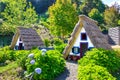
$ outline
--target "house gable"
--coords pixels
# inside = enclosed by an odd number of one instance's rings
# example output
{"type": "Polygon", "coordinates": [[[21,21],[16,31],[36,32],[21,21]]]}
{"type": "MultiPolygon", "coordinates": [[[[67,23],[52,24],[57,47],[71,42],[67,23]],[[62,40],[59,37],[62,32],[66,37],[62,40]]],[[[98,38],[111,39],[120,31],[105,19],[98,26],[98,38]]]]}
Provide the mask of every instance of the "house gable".
{"type": "Polygon", "coordinates": [[[112,49],[110,45],[109,45],[107,40],[105,36],[103,35],[99,29],[98,25],[97,27],[97,22],[91,19],[84,15],[80,15],[79,18],[79,20],[74,29],[71,35],[71,37],[69,41],[68,40],[68,44],[65,48],[63,52],[63,53],[65,60],[68,56],[74,44],[78,37],[78,36],[84,26],[84,30],[85,29],[87,35],[88,35],[90,39],[92,44],[93,44],[95,48],[102,48],[110,50],[112,49]]]}
{"type": "Polygon", "coordinates": [[[94,47],[94,46],[91,41],[84,28],[83,26],[74,44],[72,48],[76,47],[74,48],[79,48],[79,53],[77,54],[76,55],[73,51],[73,49],[71,49],[70,54],[71,55],[80,56],[80,47],[80,43],[88,43],[88,49],[92,47],[94,47]],[[82,40],[81,37],[82,39],[82,35],[80,34],[84,34],[82,33],[86,34],[86,40],[82,40]]]}
{"type": "Polygon", "coordinates": [[[25,50],[29,50],[33,48],[33,47],[37,47],[44,46],[44,44],[42,40],[38,34],[37,34],[36,30],[32,29],[33,28],[28,28],[18,27],[16,34],[13,36],[13,39],[11,45],[11,49],[14,49],[15,45],[18,45],[20,42],[20,38],[22,42],[23,43],[25,44],[21,44],[19,45],[23,45],[25,50]]]}

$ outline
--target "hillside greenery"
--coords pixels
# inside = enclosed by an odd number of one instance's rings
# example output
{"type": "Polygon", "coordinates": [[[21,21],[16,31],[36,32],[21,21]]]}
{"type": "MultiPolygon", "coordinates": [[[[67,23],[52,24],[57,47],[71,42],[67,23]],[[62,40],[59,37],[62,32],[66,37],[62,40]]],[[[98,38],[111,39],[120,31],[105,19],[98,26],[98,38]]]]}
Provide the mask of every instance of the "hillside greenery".
{"type": "Polygon", "coordinates": [[[45,0],[0,0],[0,35],[6,35],[15,33],[16,29],[18,26],[27,27],[31,27],[35,25],[43,25],[49,29],[51,33],[52,34],[56,37],[64,39],[68,37],[71,33],[74,27],[78,20],[78,15],[84,14],[84,15],[88,16],[93,19],[97,21],[98,21],[98,25],[101,30],[102,31],[106,31],[111,27],[115,27],[120,25],[120,8],[118,4],[116,3],[110,7],[106,5],[101,1],[103,0],[47,0],[49,1],[45,0]]]}

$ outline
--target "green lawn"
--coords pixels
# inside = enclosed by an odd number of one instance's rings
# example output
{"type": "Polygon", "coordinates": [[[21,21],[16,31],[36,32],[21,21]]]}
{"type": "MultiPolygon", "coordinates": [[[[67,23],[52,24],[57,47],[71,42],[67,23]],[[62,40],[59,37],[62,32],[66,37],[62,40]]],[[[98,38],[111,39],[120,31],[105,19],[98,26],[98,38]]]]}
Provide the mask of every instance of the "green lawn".
{"type": "Polygon", "coordinates": [[[0,65],[0,80],[9,80],[7,79],[12,80],[23,80],[23,72],[22,68],[19,67],[16,62],[12,62],[7,65],[1,67],[0,65]]]}
{"type": "Polygon", "coordinates": [[[9,63],[9,64],[4,66],[0,66],[0,73],[2,73],[9,70],[13,68],[17,68],[18,66],[16,62],[13,62],[9,63]]]}

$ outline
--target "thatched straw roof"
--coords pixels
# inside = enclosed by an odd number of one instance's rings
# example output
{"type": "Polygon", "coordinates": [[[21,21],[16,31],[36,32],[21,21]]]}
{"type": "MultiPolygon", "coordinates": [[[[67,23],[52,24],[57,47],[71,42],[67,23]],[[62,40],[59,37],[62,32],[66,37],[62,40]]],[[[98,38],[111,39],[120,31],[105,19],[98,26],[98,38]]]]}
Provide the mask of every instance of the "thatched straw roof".
{"type": "Polygon", "coordinates": [[[80,15],[79,18],[79,20],[74,29],[71,35],[71,37],[69,41],[68,40],[68,45],[66,47],[63,52],[64,56],[64,58],[68,58],[67,57],[69,54],[78,36],[83,26],[85,30],[87,35],[88,35],[95,48],[100,48],[109,49],[107,50],[112,49],[110,45],[109,45],[107,40],[105,36],[103,35],[99,29],[98,25],[97,27],[97,22],[91,19],[84,15],[80,15]]]}
{"type": "Polygon", "coordinates": [[[40,30],[39,34],[42,40],[43,40],[47,39],[51,41],[51,39],[52,41],[54,37],[52,37],[54,36],[50,34],[50,32],[46,27],[42,26],[39,28],[40,30]]]}
{"type": "Polygon", "coordinates": [[[13,39],[11,45],[11,49],[15,49],[14,48],[19,37],[21,37],[22,42],[23,40],[24,45],[24,49],[28,50],[34,48],[32,47],[44,46],[43,42],[35,30],[31,28],[27,28],[19,27],[17,30],[16,34],[13,36],[13,39]]]}

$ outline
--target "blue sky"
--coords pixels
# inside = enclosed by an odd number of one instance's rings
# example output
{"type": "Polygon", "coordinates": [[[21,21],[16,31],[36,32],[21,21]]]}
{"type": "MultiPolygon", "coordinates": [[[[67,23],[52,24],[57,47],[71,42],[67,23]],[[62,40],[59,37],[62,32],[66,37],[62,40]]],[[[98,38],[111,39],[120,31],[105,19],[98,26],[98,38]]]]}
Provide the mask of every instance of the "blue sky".
{"type": "Polygon", "coordinates": [[[120,5],[120,0],[102,0],[104,4],[108,4],[106,5],[110,6],[116,2],[120,5]]]}

